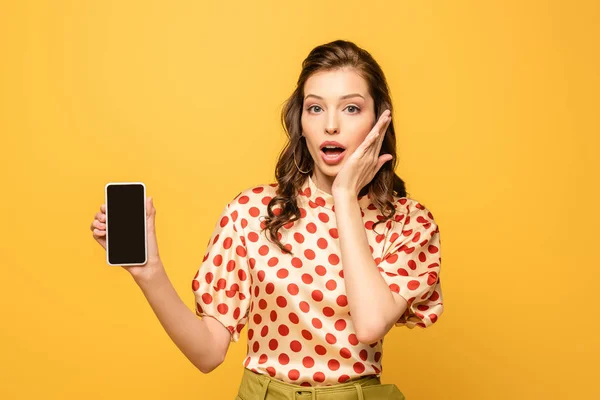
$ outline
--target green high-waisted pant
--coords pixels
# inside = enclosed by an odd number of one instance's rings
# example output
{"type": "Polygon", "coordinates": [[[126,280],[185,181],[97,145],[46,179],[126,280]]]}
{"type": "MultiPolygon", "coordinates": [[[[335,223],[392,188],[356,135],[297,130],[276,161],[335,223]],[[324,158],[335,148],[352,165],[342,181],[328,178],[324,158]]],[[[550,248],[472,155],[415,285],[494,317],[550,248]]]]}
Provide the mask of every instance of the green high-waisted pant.
{"type": "Polygon", "coordinates": [[[244,367],[243,377],[235,400],[295,400],[299,399],[312,400],[406,400],[403,394],[395,384],[382,384],[379,377],[375,375],[368,376],[344,383],[328,386],[308,387],[292,384],[278,380],[266,375],[258,374],[244,367]]]}

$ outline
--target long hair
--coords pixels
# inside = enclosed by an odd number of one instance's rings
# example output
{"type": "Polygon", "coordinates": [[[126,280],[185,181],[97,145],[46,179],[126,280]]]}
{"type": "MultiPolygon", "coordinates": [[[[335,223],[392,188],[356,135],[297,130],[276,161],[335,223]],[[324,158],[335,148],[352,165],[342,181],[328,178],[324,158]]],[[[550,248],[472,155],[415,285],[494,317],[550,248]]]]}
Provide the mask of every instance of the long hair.
{"type": "MultiPolygon", "coordinates": [[[[374,100],[376,121],[387,108],[393,113],[389,89],[382,69],[369,53],[352,42],[341,40],[338,40],[315,47],[302,63],[302,68],[295,90],[285,102],[281,115],[281,122],[288,137],[288,141],[281,152],[276,165],[275,176],[278,183],[275,196],[267,204],[267,215],[261,225],[261,231],[269,230],[269,240],[277,245],[284,253],[293,254],[290,244],[283,245],[281,241],[282,235],[278,231],[284,225],[287,229],[302,216],[297,203],[297,197],[303,184],[314,167],[314,162],[303,139],[301,123],[305,82],[312,74],[322,71],[329,71],[351,66],[368,84],[369,93],[374,100]],[[298,170],[309,171],[304,174],[298,170]]],[[[393,156],[392,160],[384,163],[371,182],[361,189],[360,196],[368,193],[373,205],[382,213],[383,218],[376,222],[373,227],[394,217],[395,209],[393,202],[394,193],[399,197],[407,196],[404,181],[394,173],[397,164],[395,131],[393,121],[388,126],[379,155],[386,153],[393,156]]]]}

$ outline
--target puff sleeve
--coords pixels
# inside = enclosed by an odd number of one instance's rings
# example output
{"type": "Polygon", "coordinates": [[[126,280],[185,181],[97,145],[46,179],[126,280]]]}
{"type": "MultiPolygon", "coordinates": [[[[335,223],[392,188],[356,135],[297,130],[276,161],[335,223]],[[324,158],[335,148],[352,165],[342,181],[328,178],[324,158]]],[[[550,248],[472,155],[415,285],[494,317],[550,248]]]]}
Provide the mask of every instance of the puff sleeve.
{"type": "Polygon", "coordinates": [[[196,314],[201,317],[210,316],[221,322],[231,332],[231,342],[239,341],[241,331],[248,321],[248,314],[250,299],[250,279],[248,267],[245,238],[239,224],[239,213],[234,208],[237,203],[232,201],[222,211],[209,241],[202,263],[192,281],[192,287],[196,302],[195,306],[196,314]]]}
{"type": "Polygon", "coordinates": [[[443,311],[443,302],[440,277],[441,259],[440,234],[439,229],[430,211],[418,202],[406,204],[407,212],[396,219],[395,229],[391,232],[389,249],[378,265],[383,277],[391,290],[397,293],[407,301],[408,307],[404,314],[396,321],[395,326],[405,326],[412,329],[416,326],[423,328],[428,327],[437,321],[443,311]]]}

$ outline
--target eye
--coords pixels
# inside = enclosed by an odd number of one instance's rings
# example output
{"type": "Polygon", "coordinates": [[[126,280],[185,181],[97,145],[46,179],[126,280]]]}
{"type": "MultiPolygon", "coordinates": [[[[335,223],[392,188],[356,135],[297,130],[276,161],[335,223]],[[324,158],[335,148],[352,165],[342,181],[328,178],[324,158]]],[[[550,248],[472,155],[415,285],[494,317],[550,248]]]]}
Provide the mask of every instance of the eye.
{"type": "Polygon", "coordinates": [[[314,105],[307,108],[308,111],[309,109],[309,111],[315,107],[320,109],[321,108],[317,105],[314,105]]]}
{"type": "Polygon", "coordinates": [[[354,114],[355,114],[359,112],[360,110],[360,108],[354,105],[350,105],[346,108],[348,109],[351,108],[356,109],[356,112],[351,113],[354,114]]]}

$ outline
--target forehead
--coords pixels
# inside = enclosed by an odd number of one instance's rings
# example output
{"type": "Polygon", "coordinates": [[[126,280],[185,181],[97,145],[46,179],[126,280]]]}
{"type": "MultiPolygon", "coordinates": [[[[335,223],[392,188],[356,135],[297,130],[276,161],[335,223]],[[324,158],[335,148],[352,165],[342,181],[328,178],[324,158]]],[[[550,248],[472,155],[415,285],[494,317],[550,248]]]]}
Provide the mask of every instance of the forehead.
{"type": "Polygon", "coordinates": [[[350,93],[358,93],[362,95],[368,100],[370,97],[367,83],[353,68],[345,68],[328,71],[320,71],[311,75],[307,80],[304,87],[304,97],[308,94],[314,94],[325,98],[333,100],[350,93]]]}

